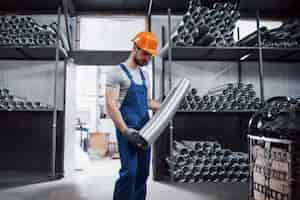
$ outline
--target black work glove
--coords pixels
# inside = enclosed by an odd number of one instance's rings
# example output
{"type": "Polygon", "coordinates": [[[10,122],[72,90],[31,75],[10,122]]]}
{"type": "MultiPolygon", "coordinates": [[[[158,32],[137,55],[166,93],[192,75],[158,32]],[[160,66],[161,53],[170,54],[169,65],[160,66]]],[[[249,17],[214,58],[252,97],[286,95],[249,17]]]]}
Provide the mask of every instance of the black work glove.
{"type": "Polygon", "coordinates": [[[141,143],[140,140],[141,142],[141,136],[140,136],[138,131],[134,129],[130,128],[127,128],[123,134],[123,135],[126,139],[129,142],[134,145],[138,147],[140,147],[141,143]]]}

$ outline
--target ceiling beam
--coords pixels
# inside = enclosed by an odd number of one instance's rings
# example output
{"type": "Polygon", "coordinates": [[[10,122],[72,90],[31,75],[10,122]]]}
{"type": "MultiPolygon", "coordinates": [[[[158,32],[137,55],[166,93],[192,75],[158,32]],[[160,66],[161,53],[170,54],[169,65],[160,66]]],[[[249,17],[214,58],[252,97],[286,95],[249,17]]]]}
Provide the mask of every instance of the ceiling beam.
{"type": "Polygon", "coordinates": [[[148,17],[150,17],[152,13],[152,10],[153,0],[148,0],[148,12],[147,13],[148,17]]]}
{"type": "Polygon", "coordinates": [[[73,0],[62,0],[62,2],[65,10],[66,8],[67,10],[70,15],[70,16],[74,16],[76,15],[76,11],[75,6],[73,0]]]}
{"type": "MultiPolygon", "coordinates": [[[[69,17],[68,13],[69,14],[71,15],[71,11],[72,12],[70,8],[71,8],[71,6],[70,1],[73,1],[71,0],[62,0],[63,2],[63,6],[64,18],[65,24],[67,35],[67,40],[70,51],[72,52],[73,50],[72,44],[70,36],[71,34],[69,24],[69,17]]],[[[74,12],[74,10],[72,11],[74,12]]],[[[76,13],[72,13],[74,14],[76,13]]]]}

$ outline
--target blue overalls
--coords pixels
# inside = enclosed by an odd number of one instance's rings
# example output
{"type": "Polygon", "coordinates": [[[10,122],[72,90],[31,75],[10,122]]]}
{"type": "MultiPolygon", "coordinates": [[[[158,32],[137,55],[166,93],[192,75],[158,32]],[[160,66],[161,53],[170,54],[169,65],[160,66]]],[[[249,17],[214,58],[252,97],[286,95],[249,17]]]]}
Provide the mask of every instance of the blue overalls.
{"type": "MultiPolygon", "coordinates": [[[[128,142],[121,134],[119,130],[117,130],[117,137],[121,163],[121,168],[119,172],[119,179],[116,181],[113,200],[145,200],[146,196],[146,182],[149,174],[150,156],[150,150],[145,151],[138,148],[128,142]]],[[[133,128],[139,130],[144,126],[149,119],[148,107],[147,100],[147,88],[144,75],[140,68],[140,73],[143,83],[142,85],[139,85],[134,82],[132,76],[126,67],[122,64],[120,64],[121,69],[124,71],[130,80],[131,84],[129,88],[126,96],[120,108],[121,114],[126,124],[129,128],[133,128]]]]}

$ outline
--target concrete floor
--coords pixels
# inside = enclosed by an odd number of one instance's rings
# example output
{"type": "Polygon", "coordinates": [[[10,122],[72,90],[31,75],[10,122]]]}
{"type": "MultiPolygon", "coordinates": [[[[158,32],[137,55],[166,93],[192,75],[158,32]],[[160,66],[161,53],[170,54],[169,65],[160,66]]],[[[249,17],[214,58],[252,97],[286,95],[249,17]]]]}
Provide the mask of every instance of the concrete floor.
{"type": "MultiPolygon", "coordinates": [[[[114,183],[117,177],[118,171],[120,165],[118,160],[104,159],[96,161],[92,161],[79,149],[77,149],[77,164],[76,168],[84,170],[82,171],[76,171],[71,175],[61,180],[25,186],[6,189],[2,189],[0,192],[0,200],[112,200],[112,196],[114,183]]],[[[157,182],[152,181],[151,176],[148,183],[148,193],[147,200],[170,199],[175,200],[179,199],[190,200],[242,200],[247,199],[247,184],[217,184],[213,183],[209,184],[173,184],[157,182]]]]}

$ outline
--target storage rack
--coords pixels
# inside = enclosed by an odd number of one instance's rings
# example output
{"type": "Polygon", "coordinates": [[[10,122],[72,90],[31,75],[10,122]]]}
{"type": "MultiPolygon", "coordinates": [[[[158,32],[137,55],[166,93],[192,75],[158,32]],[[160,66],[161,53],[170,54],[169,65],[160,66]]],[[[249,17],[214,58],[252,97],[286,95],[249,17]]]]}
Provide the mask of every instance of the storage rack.
{"type": "MultiPolygon", "coordinates": [[[[0,117],[2,121],[9,120],[2,126],[4,131],[12,131],[14,135],[21,133],[23,129],[31,131],[27,133],[28,137],[34,137],[31,144],[23,144],[20,146],[27,147],[36,143],[45,148],[41,150],[50,154],[49,157],[43,155],[39,152],[31,156],[41,156],[31,163],[27,161],[22,152],[21,158],[11,158],[5,162],[11,162],[13,166],[21,166],[21,161],[29,164],[21,170],[17,172],[7,173],[1,173],[5,178],[0,182],[0,186],[7,187],[11,185],[34,183],[42,181],[53,180],[64,176],[63,170],[64,134],[64,101],[62,109],[58,108],[57,99],[58,70],[59,62],[64,62],[64,75],[65,73],[68,57],[68,50],[72,50],[70,35],[67,34],[67,38],[68,44],[62,45],[70,49],[63,48],[61,44],[61,40],[65,39],[60,30],[62,14],[62,6],[60,2],[55,3],[56,10],[51,10],[50,13],[57,15],[57,29],[55,46],[40,47],[40,46],[27,47],[21,46],[0,46],[0,60],[19,60],[38,61],[54,61],[54,63],[53,108],[45,110],[21,111],[0,111],[0,117]],[[23,174],[22,170],[30,171],[35,170],[44,171],[40,173],[36,172],[23,174]],[[43,139],[43,141],[34,141],[34,138],[39,139],[43,139]],[[43,174],[45,170],[49,170],[47,175],[43,174]],[[50,149],[46,149],[50,146],[50,149]]],[[[5,13],[21,15],[27,13],[27,12],[16,10],[18,11],[13,12],[5,7],[2,7],[1,14],[5,13]]],[[[68,12],[66,7],[63,7],[64,13],[66,29],[68,34],[68,12]]],[[[48,13],[46,10],[37,12],[40,14],[48,13]]],[[[5,164],[5,168],[9,169],[11,164],[5,164]]],[[[18,142],[18,137],[14,139],[18,142]]],[[[5,144],[4,146],[9,145],[13,145],[11,144],[5,144]]],[[[64,83],[65,81],[65,74],[64,76],[64,83]]]]}
{"type": "MultiPolygon", "coordinates": [[[[256,19],[258,34],[258,47],[175,47],[172,45],[171,34],[171,9],[168,9],[168,43],[165,45],[165,30],[162,26],[163,49],[160,53],[162,60],[162,96],[166,96],[165,89],[166,76],[168,76],[169,88],[172,86],[172,61],[231,61],[238,62],[238,82],[242,81],[241,72],[242,62],[249,61],[257,61],[258,63],[259,82],[260,90],[260,96],[263,103],[265,99],[264,88],[264,80],[263,67],[264,61],[296,62],[300,62],[300,48],[278,48],[262,47],[260,32],[260,14],[258,8],[256,11],[256,19]],[[166,69],[165,62],[168,61],[168,72],[166,75],[166,69]]],[[[167,167],[167,164],[162,164],[164,157],[169,155],[172,159],[173,145],[173,141],[175,137],[176,128],[174,128],[173,123],[174,119],[179,123],[187,122],[183,119],[190,116],[190,118],[197,117],[203,119],[207,117],[236,116],[242,117],[239,120],[240,131],[248,125],[247,123],[251,116],[256,110],[248,111],[232,111],[228,112],[226,111],[214,112],[210,111],[190,112],[184,112],[180,111],[176,114],[175,118],[170,122],[169,131],[166,130],[164,135],[170,135],[168,136],[161,136],[160,140],[155,144],[154,153],[158,158],[154,158],[154,180],[169,180],[174,181],[174,178],[171,173],[170,177],[166,176],[167,171],[161,169],[167,167]],[[161,146],[166,145],[170,148],[167,150],[161,146]],[[161,152],[162,155],[158,155],[157,151],[161,152]]],[[[240,142],[247,145],[247,141],[246,134],[241,134],[240,142]]],[[[191,124],[193,128],[197,128],[197,122],[195,126],[191,124]]],[[[241,151],[248,151],[244,147],[241,151]]],[[[182,131],[185,129],[178,127],[182,131]]]]}

